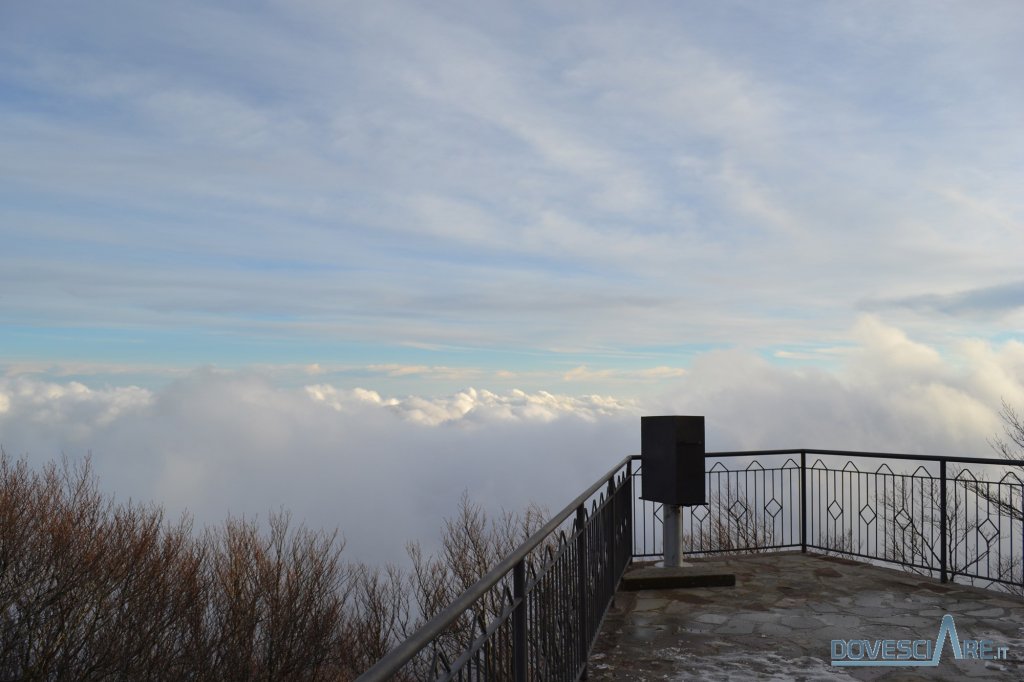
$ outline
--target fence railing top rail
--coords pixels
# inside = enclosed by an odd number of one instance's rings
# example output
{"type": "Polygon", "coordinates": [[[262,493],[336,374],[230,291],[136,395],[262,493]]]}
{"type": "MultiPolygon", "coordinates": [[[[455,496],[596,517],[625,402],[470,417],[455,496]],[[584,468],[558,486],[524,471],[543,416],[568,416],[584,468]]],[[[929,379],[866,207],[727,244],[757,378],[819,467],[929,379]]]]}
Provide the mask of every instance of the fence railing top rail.
{"type": "MultiPolygon", "coordinates": [[[[1015,460],[1000,458],[987,458],[896,453],[802,448],[789,449],[707,452],[705,456],[710,458],[799,454],[830,455],[851,457],[874,458],[891,458],[904,460],[965,463],[1024,467],[1024,460],[1015,460]]],[[[632,457],[638,459],[638,454],[632,457]]]]}
{"type": "Polygon", "coordinates": [[[388,680],[447,628],[456,622],[458,618],[491,589],[521,561],[535,549],[593,495],[600,490],[637,456],[627,456],[571,502],[529,538],[442,611],[429,620],[411,636],[387,654],[358,678],[356,682],[368,682],[388,680]]]}

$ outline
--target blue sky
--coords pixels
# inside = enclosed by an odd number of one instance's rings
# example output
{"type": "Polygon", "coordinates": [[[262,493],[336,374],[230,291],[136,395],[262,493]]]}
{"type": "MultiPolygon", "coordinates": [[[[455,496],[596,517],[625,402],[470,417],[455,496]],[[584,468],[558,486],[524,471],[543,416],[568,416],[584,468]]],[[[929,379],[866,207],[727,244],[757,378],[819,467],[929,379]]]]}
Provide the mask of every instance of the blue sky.
{"type": "MultiPolygon", "coordinates": [[[[0,430],[9,451],[114,450],[126,444],[64,408],[83,400],[115,423],[234,372],[280,394],[283,405],[372,400],[419,423],[437,425],[474,414],[552,421],[664,410],[721,411],[711,423],[732,424],[758,394],[773,405],[802,400],[837,408],[820,419],[847,445],[873,428],[907,446],[983,447],[1001,397],[1024,400],[1021,336],[1024,331],[1024,82],[1020,77],[1024,6],[1016,2],[715,2],[697,3],[327,2],[22,2],[0,4],[0,430]],[[938,414],[960,416],[919,438],[879,423],[923,424],[938,414]],[[38,432],[13,423],[16,414],[38,417],[38,432]]],[[[764,428],[722,439],[732,445],[779,446],[771,419],[764,428]]],[[[783,419],[791,434],[818,435],[817,425],[783,419]]],[[[144,492],[171,500],[177,491],[155,485],[144,492]]]]}
{"type": "Polygon", "coordinates": [[[1016,3],[638,3],[627,10],[613,4],[445,3],[428,10],[417,3],[119,3],[13,2],[0,10],[2,300],[3,362],[237,366],[242,364],[437,365],[509,372],[683,366],[708,346],[811,353],[843,343],[856,318],[867,311],[934,342],[1020,331],[1024,284],[1020,269],[1024,91],[1018,76],[1023,9],[1016,3]]]}

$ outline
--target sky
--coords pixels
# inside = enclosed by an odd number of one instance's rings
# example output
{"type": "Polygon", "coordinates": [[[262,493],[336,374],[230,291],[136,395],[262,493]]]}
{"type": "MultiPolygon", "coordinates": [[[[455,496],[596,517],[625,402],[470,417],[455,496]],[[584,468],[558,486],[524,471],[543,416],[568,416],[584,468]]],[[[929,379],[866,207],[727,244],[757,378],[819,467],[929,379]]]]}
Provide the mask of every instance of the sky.
{"type": "Polygon", "coordinates": [[[433,535],[464,488],[490,508],[521,509],[530,498],[556,509],[639,444],[640,414],[706,414],[709,448],[822,447],[988,455],[1002,400],[1024,407],[1024,80],[1024,6],[1016,2],[462,2],[212,1],[11,1],[0,4],[0,445],[11,456],[80,458],[89,452],[106,488],[125,498],[152,500],[204,522],[286,506],[313,525],[341,526],[354,556],[394,560],[408,539],[433,535]]]}

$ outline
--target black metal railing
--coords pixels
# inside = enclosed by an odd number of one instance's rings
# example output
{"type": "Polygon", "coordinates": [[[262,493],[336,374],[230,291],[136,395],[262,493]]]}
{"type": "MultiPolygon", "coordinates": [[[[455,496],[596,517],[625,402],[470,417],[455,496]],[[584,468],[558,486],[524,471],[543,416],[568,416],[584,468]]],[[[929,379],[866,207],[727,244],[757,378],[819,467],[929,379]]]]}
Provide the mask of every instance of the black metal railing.
{"type": "MultiPolygon", "coordinates": [[[[1024,593],[1024,461],[848,451],[802,449],[707,453],[707,504],[683,508],[685,554],[694,555],[792,549],[812,550],[892,564],[946,581],[964,579],[968,582],[1024,593]],[[730,468],[724,463],[740,462],[730,468]]],[[[634,497],[634,557],[661,557],[661,506],[634,497]]],[[[643,476],[639,462],[632,475],[643,476]]]]}
{"type": "MultiPolygon", "coordinates": [[[[963,579],[1024,594],[1024,461],[845,451],[800,449],[707,453],[707,504],[683,508],[684,553],[698,555],[802,549],[889,563],[946,581],[963,579]]],[[[621,577],[631,559],[662,557],[661,505],[640,499],[635,479],[643,474],[639,455],[621,461],[445,609],[358,678],[360,682],[383,680],[578,680],[585,670],[588,655],[621,577]]]]}
{"type": "Polygon", "coordinates": [[[632,458],[625,458],[451,604],[357,679],[361,682],[380,680],[576,680],[582,675],[591,648],[624,571],[632,556],[632,458]]]}

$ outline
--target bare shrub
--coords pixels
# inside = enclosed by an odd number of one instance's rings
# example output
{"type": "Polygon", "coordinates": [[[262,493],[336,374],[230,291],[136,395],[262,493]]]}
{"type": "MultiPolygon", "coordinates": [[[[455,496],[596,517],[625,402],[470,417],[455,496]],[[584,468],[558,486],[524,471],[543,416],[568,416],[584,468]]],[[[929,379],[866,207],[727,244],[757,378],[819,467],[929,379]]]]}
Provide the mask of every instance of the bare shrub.
{"type": "Polygon", "coordinates": [[[267,537],[259,534],[254,523],[234,520],[196,540],[189,519],[167,525],[159,508],[134,504],[118,505],[100,492],[88,460],[77,466],[50,463],[36,473],[24,459],[13,461],[0,450],[0,679],[7,680],[216,680],[298,680],[339,679],[346,643],[344,604],[348,588],[339,558],[342,547],[333,534],[315,533],[302,528],[290,530],[288,514],[271,515],[267,537]]]}
{"type": "Polygon", "coordinates": [[[263,537],[254,521],[229,519],[219,531],[207,535],[211,582],[208,588],[207,638],[209,649],[209,669],[218,680],[326,679],[324,672],[340,664],[339,650],[343,642],[344,605],[347,594],[346,575],[340,563],[341,544],[336,535],[310,531],[303,526],[290,531],[290,514],[280,512],[269,517],[269,534],[263,537]]]}
{"type": "MultiPolygon", "coordinates": [[[[409,543],[407,548],[413,567],[408,583],[419,616],[410,623],[412,632],[451,603],[542,527],[546,521],[546,512],[535,504],[530,504],[522,514],[505,511],[495,518],[490,518],[479,504],[473,502],[464,490],[456,515],[445,520],[439,552],[431,556],[426,556],[418,542],[409,543]]],[[[435,641],[435,645],[414,668],[422,678],[435,655],[451,662],[500,614],[507,604],[505,593],[512,589],[508,577],[484,595],[435,641]]],[[[542,562],[548,544],[541,544],[529,559],[535,562],[542,562]]]]}
{"type": "Polygon", "coordinates": [[[160,509],[135,505],[116,506],[99,492],[88,459],[79,466],[48,464],[39,472],[31,471],[24,459],[14,462],[0,451],[0,679],[62,679],[157,678],[185,672],[185,657],[190,654],[190,616],[194,617],[199,593],[198,571],[203,549],[191,539],[188,521],[165,528],[160,509]]]}
{"type": "MultiPolygon", "coordinates": [[[[438,554],[427,557],[416,542],[408,547],[413,570],[342,563],[343,543],[337,535],[293,526],[288,512],[271,513],[264,530],[253,520],[232,518],[196,537],[189,518],[168,524],[160,507],[117,503],[100,492],[89,459],[75,466],[65,460],[33,470],[24,458],[13,460],[0,449],[0,680],[189,680],[218,682],[238,680],[352,680],[475,582],[543,524],[543,511],[533,505],[522,515],[505,513],[492,520],[464,494],[457,514],[445,522],[438,554]]],[[[493,617],[502,608],[499,592],[487,596],[442,642],[448,654],[465,644],[476,622],[493,617]]],[[[422,666],[409,672],[407,679],[419,679],[422,666]]]]}
{"type": "Polygon", "coordinates": [[[723,554],[741,554],[771,551],[767,549],[775,544],[775,525],[772,518],[763,512],[761,508],[748,502],[746,488],[727,485],[723,493],[710,495],[706,507],[709,511],[703,520],[691,515],[691,530],[683,535],[684,546],[703,552],[723,554]]]}
{"type": "Polygon", "coordinates": [[[346,642],[348,659],[346,663],[348,670],[356,674],[368,668],[410,634],[409,589],[406,574],[393,564],[382,568],[358,564],[350,568],[354,580],[350,613],[351,621],[346,642]]]}

